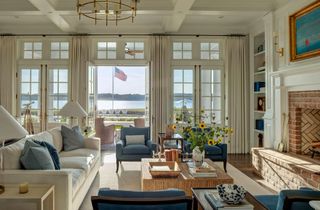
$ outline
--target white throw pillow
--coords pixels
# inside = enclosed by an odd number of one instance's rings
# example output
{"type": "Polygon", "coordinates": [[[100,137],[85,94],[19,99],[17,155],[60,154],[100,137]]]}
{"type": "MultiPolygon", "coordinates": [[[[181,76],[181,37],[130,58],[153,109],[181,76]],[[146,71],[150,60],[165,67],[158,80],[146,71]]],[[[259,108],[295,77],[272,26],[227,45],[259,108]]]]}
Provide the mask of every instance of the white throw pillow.
{"type": "Polygon", "coordinates": [[[126,135],[126,143],[127,145],[138,144],[143,144],[144,146],[145,142],[144,135],[126,135]]]}

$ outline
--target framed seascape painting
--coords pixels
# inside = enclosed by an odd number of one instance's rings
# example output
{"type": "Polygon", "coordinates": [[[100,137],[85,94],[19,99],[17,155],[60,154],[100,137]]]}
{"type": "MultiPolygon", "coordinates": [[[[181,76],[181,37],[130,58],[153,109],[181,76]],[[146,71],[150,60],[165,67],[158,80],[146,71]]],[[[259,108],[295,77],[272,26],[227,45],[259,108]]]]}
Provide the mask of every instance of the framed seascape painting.
{"type": "Polygon", "coordinates": [[[313,57],[320,55],[320,0],[317,1],[310,5],[302,9],[294,14],[290,16],[290,61],[295,61],[313,57]]]}

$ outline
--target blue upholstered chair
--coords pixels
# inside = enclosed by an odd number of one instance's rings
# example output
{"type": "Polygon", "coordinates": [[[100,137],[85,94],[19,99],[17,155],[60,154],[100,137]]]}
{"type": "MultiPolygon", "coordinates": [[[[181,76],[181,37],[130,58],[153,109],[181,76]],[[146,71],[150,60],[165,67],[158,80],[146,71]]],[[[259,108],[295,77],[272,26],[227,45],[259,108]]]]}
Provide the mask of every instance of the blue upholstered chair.
{"type": "Polygon", "coordinates": [[[313,208],[309,205],[309,201],[314,200],[320,200],[320,191],[313,190],[309,188],[301,188],[298,190],[284,190],[280,191],[279,195],[263,195],[255,196],[258,201],[264,205],[267,209],[272,210],[313,210],[313,208]]]}
{"type": "MultiPolygon", "coordinates": [[[[223,163],[224,169],[226,173],[227,171],[226,167],[227,163],[227,144],[222,143],[213,146],[205,145],[205,158],[208,158],[213,161],[222,161],[223,163]]],[[[185,152],[192,153],[191,147],[191,143],[186,141],[184,141],[184,146],[185,152]]]]}
{"type": "Polygon", "coordinates": [[[192,200],[190,197],[186,197],[184,191],[174,189],[158,191],[148,191],[144,192],[136,191],[111,190],[107,188],[103,188],[99,190],[98,196],[92,196],[91,199],[94,210],[147,210],[151,209],[164,210],[192,210],[192,200]]]}
{"type": "Polygon", "coordinates": [[[116,172],[118,172],[119,164],[123,161],[141,161],[142,158],[151,158],[152,156],[152,151],[156,151],[157,147],[157,145],[153,143],[150,139],[150,128],[148,127],[141,128],[131,127],[124,127],[121,129],[120,136],[120,140],[117,142],[116,147],[116,164],[117,162],[116,172]],[[144,135],[145,144],[133,144],[127,145],[126,142],[126,136],[129,135],[144,135]]]}

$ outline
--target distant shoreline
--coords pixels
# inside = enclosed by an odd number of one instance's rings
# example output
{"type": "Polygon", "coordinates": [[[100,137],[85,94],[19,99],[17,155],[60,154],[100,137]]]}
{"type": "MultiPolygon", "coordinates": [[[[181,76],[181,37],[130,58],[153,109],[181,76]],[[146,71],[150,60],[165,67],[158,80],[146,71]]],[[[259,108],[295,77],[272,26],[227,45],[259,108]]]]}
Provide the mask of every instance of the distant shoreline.
{"type": "Polygon", "coordinates": [[[116,94],[112,95],[111,93],[102,93],[97,95],[97,100],[106,100],[123,101],[144,101],[145,99],[145,95],[139,94],[116,94]]]}

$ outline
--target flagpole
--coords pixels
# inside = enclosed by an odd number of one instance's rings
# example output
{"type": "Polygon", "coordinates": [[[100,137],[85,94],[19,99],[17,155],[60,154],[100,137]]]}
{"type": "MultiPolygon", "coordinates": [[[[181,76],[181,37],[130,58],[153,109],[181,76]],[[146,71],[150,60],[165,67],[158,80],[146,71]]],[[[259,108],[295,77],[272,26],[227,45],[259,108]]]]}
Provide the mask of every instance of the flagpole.
{"type": "Polygon", "coordinates": [[[112,79],[112,111],[114,114],[114,83],[115,71],[115,67],[113,68],[112,79]]]}

